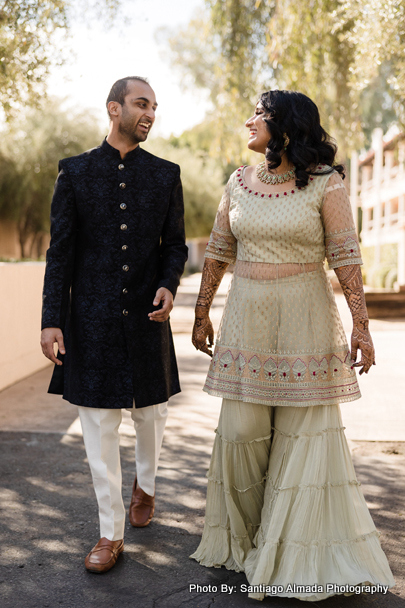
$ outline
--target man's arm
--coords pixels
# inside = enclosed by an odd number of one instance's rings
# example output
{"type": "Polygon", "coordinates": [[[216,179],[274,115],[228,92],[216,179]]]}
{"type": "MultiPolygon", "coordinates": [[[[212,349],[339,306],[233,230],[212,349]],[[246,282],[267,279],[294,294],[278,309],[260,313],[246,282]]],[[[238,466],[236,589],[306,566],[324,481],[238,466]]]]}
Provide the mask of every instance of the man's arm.
{"type": "Polygon", "coordinates": [[[160,278],[156,295],[152,305],[156,306],[163,302],[162,308],[149,314],[149,318],[154,321],[164,322],[168,317],[173,307],[173,300],[176,294],[188,255],[188,249],[185,243],[184,216],[184,207],[182,186],[180,176],[180,169],[179,167],[171,194],[169,207],[166,219],[163,228],[161,238],[160,253],[161,259],[160,278]]]}
{"type": "Polygon", "coordinates": [[[188,255],[188,249],[185,243],[184,214],[184,207],[182,186],[180,176],[180,168],[179,168],[175,179],[170,198],[170,203],[166,219],[162,230],[160,250],[161,259],[160,280],[158,284],[158,289],[162,287],[167,289],[175,296],[184,268],[188,255]]]}
{"type": "Polygon", "coordinates": [[[74,254],[77,226],[77,216],[74,192],[69,176],[60,163],[59,167],[60,171],[55,186],[51,207],[51,241],[46,256],[46,265],[44,281],[41,331],[41,344],[44,355],[59,365],[63,363],[54,356],[53,345],[57,341],[60,353],[65,354],[63,339],[63,329],[65,325],[66,316],[69,304],[69,296],[72,279],[74,258],[74,254]]]}

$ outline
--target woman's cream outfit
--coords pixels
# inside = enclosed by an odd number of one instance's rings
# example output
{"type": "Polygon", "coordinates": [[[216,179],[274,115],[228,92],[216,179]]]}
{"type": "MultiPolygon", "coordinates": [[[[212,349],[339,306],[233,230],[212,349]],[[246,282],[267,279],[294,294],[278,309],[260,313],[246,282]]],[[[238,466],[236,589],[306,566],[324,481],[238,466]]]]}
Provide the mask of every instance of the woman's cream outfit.
{"type": "MultiPolygon", "coordinates": [[[[192,557],[204,565],[244,571],[251,585],[320,585],[325,589],[316,593],[280,592],[276,594],[316,601],[327,597],[326,584],[355,585],[367,582],[393,586],[394,581],[354,472],[341,421],[339,403],[358,399],[360,394],[348,347],[331,286],[324,269],[325,255],[331,268],[362,263],[349,200],[342,180],[337,172],[321,175],[329,167],[322,165],[306,187],[270,195],[253,191],[245,184],[242,167],[231,176],[220,204],[205,256],[236,265],[204,390],[210,394],[224,397],[209,473],[205,527],[200,545],[192,557]]],[[[265,593],[260,590],[250,596],[263,600],[265,593]]]]}

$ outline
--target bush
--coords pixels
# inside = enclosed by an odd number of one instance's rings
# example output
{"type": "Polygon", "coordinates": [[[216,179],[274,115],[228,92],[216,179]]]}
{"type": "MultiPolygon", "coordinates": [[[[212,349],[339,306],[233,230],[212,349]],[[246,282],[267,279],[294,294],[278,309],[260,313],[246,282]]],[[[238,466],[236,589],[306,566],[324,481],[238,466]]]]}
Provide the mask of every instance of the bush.
{"type": "Polygon", "coordinates": [[[185,222],[187,239],[210,235],[216,213],[224,188],[222,171],[218,164],[204,152],[198,153],[187,148],[175,147],[162,138],[156,138],[146,143],[143,147],[151,153],[180,165],[185,205],[185,222]]]}

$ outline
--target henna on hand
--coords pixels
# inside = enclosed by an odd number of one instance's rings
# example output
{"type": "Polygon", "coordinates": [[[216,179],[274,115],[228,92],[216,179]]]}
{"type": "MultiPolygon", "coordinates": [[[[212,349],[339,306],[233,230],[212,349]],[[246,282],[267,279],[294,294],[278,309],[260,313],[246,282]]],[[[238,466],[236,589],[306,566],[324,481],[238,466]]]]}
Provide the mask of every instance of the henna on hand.
{"type": "Polygon", "coordinates": [[[361,367],[360,374],[367,373],[372,365],[375,365],[375,354],[373,342],[369,330],[369,322],[363,286],[360,264],[355,264],[336,268],[335,271],[341,286],[353,318],[353,329],[351,339],[351,358],[353,363],[353,367],[361,367]],[[359,362],[355,364],[358,348],[361,352],[361,358],[359,362]]]}
{"type": "Polygon", "coordinates": [[[207,354],[212,357],[212,351],[208,349],[213,346],[214,342],[214,332],[212,324],[208,316],[206,316],[199,318],[196,316],[195,322],[193,327],[192,342],[196,349],[201,351],[207,354]],[[208,339],[208,346],[207,343],[207,337],[208,339]]]}
{"type": "Polygon", "coordinates": [[[375,366],[375,354],[372,339],[368,327],[368,319],[363,319],[354,324],[351,341],[351,355],[352,361],[355,361],[357,357],[357,350],[360,349],[361,353],[361,360],[357,363],[352,364],[355,367],[361,367],[360,375],[364,372],[368,373],[369,369],[374,364],[375,366]]]}
{"type": "Polygon", "coordinates": [[[197,300],[195,311],[195,321],[192,336],[192,342],[196,349],[212,356],[212,351],[207,347],[212,347],[214,343],[214,333],[212,324],[209,318],[209,311],[218,288],[229,264],[215,259],[206,258],[204,264],[202,275],[200,290],[197,300]]]}

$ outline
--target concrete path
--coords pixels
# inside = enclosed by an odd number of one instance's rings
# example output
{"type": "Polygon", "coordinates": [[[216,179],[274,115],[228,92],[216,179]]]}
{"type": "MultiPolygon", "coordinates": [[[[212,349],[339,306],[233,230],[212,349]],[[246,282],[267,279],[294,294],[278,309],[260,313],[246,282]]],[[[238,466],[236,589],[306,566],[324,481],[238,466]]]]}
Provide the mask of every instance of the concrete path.
{"type": "MultiPolygon", "coordinates": [[[[97,511],[75,407],[46,392],[51,373],[51,366],[0,393],[0,510],[0,608],[7,608],[117,608],[176,608],[183,606],[194,608],[259,606],[239,590],[245,576],[221,569],[205,569],[187,557],[198,545],[203,523],[207,471],[221,400],[210,397],[201,391],[210,360],[191,346],[189,337],[199,276],[183,279],[171,323],[176,331],[175,338],[183,392],[171,400],[170,414],[157,481],[157,505],[155,518],[147,529],[134,529],[128,524],[126,534],[126,550],[113,570],[101,576],[88,573],[83,566],[84,557],[97,540],[97,511]],[[234,594],[221,593],[221,584],[236,586],[234,594]]],[[[374,520],[382,535],[381,539],[398,585],[386,595],[337,596],[318,604],[324,608],[349,608],[405,607],[404,508],[405,472],[404,419],[402,406],[404,354],[401,350],[405,323],[375,321],[374,333],[378,365],[362,380],[363,399],[343,407],[344,420],[351,443],[356,470],[374,520]]],[[[134,471],[134,434],[128,413],[124,412],[121,436],[124,500],[128,506],[134,471]]],[[[284,600],[273,596],[263,603],[278,608],[294,608],[303,605],[297,600],[284,600]]],[[[218,324],[226,291],[226,280],[213,306],[214,325],[218,324]]]]}

